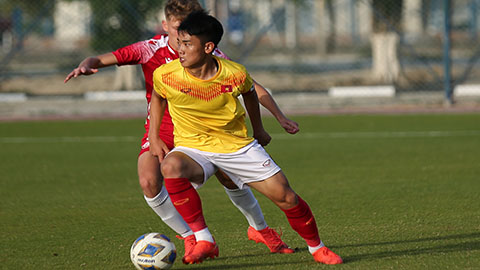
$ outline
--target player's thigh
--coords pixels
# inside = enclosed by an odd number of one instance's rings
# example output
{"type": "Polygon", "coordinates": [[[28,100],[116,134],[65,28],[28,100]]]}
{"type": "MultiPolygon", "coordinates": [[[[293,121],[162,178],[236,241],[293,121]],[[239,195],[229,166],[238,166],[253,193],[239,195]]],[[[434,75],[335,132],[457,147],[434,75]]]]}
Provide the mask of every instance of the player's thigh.
{"type": "Polygon", "coordinates": [[[137,169],[140,182],[141,181],[151,181],[162,182],[163,179],[161,173],[160,168],[160,164],[158,158],[152,155],[147,151],[148,152],[143,152],[138,158],[137,165],[137,169]]]}
{"type": "Polygon", "coordinates": [[[219,169],[215,174],[216,177],[220,183],[224,186],[229,189],[238,189],[238,187],[226,173],[219,169]]]}
{"type": "Polygon", "coordinates": [[[177,151],[173,151],[168,154],[165,158],[162,163],[161,169],[164,176],[170,178],[189,178],[190,182],[199,183],[204,183],[204,171],[201,165],[184,152],[177,151]]]}
{"type": "Polygon", "coordinates": [[[287,209],[293,207],[298,203],[296,195],[292,188],[290,186],[286,177],[281,170],[279,172],[272,176],[262,181],[252,182],[248,183],[249,186],[255,189],[267,197],[278,206],[283,209],[287,209]]]}

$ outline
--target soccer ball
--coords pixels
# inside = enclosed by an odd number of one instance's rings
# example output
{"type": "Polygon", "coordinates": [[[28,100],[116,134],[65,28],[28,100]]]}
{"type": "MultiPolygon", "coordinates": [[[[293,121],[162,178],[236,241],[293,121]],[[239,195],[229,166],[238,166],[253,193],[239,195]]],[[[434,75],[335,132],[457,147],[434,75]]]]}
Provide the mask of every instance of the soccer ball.
{"type": "Polygon", "coordinates": [[[147,233],[137,238],[132,245],[130,252],[131,260],[137,270],[150,270],[167,269],[171,268],[176,258],[176,249],[174,243],[165,235],[158,233],[147,233]]]}

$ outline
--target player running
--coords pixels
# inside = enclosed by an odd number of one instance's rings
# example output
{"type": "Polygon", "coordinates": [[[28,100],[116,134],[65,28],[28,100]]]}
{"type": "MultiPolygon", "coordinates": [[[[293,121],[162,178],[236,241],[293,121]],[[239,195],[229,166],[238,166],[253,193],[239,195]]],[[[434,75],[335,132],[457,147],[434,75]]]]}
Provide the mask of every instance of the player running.
{"type": "MultiPolygon", "coordinates": [[[[65,83],[71,79],[83,75],[89,75],[97,73],[99,68],[115,65],[133,65],[140,64],[144,73],[147,104],[147,115],[145,123],[145,134],[141,141],[141,149],[139,154],[137,167],[139,180],[146,202],[163,221],[167,225],[184,239],[185,245],[185,254],[189,253],[197,242],[193,232],[176,210],[171,201],[167,192],[163,187],[163,178],[161,174],[158,158],[150,154],[150,143],[148,139],[148,134],[150,127],[150,105],[152,93],[152,74],[156,68],[178,58],[177,29],[181,21],[192,11],[203,9],[197,0],[169,0],[164,9],[166,20],[162,21],[162,27],[168,34],[157,35],[152,39],[135,43],[112,52],[84,59],[65,79],[65,83]]],[[[264,219],[263,214],[257,200],[249,189],[240,189],[225,175],[220,170],[216,175],[219,181],[225,186],[225,190],[233,204],[243,213],[249,224],[247,233],[248,239],[265,244],[272,253],[293,253],[294,251],[283,242],[277,232],[269,227],[264,219]]],[[[297,123],[285,117],[269,93],[260,84],[255,85],[262,104],[274,115],[282,127],[289,133],[293,134],[299,131],[297,123]]],[[[169,149],[173,148],[173,126],[167,107],[161,124],[158,128],[160,137],[169,149]]],[[[227,57],[219,50],[215,50],[214,54],[223,57],[227,57]]]]}
{"type": "Polygon", "coordinates": [[[209,231],[203,216],[201,200],[194,187],[200,186],[219,169],[223,170],[235,183],[241,189],[250,186],[266,196],[284,212],[291,226],[306,242],[315,261],[326,264],[340,264],[343,260],[323,244],[319,236],[315,219],[309,206],[290,186],[286,176],[261,145],[270,141],[270,137],[263,127],[253,81],[243,66],[228,60],[212,55],[223,34],[223,28],[219,21],[202,10],[191,13],[178,27],[179,59],[155,70],[153,77],[155,93],[152,98],[151,108],[150,151],[159,158],[166,188],[174,205],[196,235],[197,242],[191,253],[183,257],[182,261],[186,264],[201,263],[204,259],[218,257],[218,246],[209,231]],[[174,131],[175,148],[171,150],[155,131],[163,119],[167,101],[172,119],[175,124],[174,131]],[[238,95],[242,95],[253,129],[253,138],[248,136],[244,110],[238,99],[238,95]]]}

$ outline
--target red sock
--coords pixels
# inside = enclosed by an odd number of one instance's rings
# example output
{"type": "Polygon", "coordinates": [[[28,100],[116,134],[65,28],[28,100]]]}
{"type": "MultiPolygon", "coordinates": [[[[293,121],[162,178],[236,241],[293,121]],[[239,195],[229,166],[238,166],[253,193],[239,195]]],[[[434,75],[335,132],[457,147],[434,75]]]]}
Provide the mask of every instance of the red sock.
{"type": "Polygon", "coordinates": [[[308,204],[304,201],[297,195],[299,203],[294,207],[286,210],[282,209],[286,215],[289,222],[291,226],[306,242],[308,246],[314,247],[320,245],[320,239],[315,219],[308,204]]]}
{"type": "Polygon", "coordinates": [[[164,183],[173,204],[177,210],[189,226],[194,232],[198,231],[207,227],[203,216],[201,200],[197,192],[193,187],[187,178],[165,178],[164,183]]]}

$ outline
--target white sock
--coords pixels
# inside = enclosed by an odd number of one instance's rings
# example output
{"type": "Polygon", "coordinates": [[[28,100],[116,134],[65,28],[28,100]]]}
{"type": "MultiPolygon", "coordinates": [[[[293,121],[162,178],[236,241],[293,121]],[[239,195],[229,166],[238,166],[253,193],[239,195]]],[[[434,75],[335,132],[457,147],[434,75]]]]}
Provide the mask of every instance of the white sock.
{"type": "Polygon", "coordinates": [[[184,221],[182,217],[177,211],[172,203],[167,191],[163,186],[162,189],[154,198],[149,198],[144,196],[147,203],[153,210],[162,220],[164,223],[177,233],[183,237],[186,237],[193,234],[193,231],[189,228],[188,224],[184,221]]]}
{"type": "Polygon", "coordinates": [[[199,231],[194,232],[197,243],[199,241],[207,241],[213,243],[215,242],[212,235],[211,234],[208,229],[208,227],[205,228],[199,231]]]}
{"type": "Polygon", "coordinates": [[[227,194],[232,202],[241,212],[246,218],[250,226],[257,230],[261,230],[267,228],[268,226],[265,220],[262,212],[257,200],[254,196],[250,188],[246,187],[248,188],[242,189],[232,189],[224,188],[227,194]]]}
{"type": "Polygon", "coordinates": [[[321,241],[319,245],[314,247],[308,246],[308,249],[311,254],[315,253],[317,250],[325,246],[322,241],[321,241]]]}

